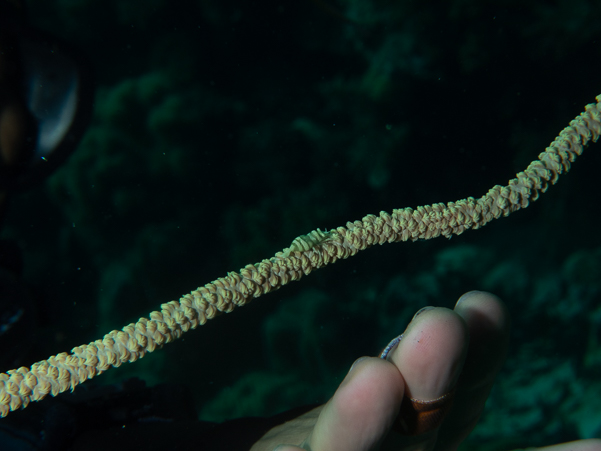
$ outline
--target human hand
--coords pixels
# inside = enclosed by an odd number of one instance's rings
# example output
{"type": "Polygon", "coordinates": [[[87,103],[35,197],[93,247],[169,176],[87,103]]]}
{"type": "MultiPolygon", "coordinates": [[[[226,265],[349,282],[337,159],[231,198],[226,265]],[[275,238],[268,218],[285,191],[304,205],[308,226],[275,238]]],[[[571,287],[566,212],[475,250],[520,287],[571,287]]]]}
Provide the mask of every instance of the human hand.
{"type": "MultiPolygon", "coordinates": [[[[252,447],[251,451],[353,451],[376,450],[414,451],[421,450],[455,450],[477,424],[496,376],[504,361],[509,339],[509,320],[505,305],[495,296],[488,293],[473,291],[462,296],[453,310],[442,308],[427,308],[419,311],[407,328],[400,343],[390,351],[386,359],[366,357],[357,360],[329,402],[295,419],[270,430],[252,447]],[[416,414],[412,407],[435,407],[431,414],[416,414]]],[[[539,449],[546,451],[601,451],[601,440],[583,440],[539,449]]]]}

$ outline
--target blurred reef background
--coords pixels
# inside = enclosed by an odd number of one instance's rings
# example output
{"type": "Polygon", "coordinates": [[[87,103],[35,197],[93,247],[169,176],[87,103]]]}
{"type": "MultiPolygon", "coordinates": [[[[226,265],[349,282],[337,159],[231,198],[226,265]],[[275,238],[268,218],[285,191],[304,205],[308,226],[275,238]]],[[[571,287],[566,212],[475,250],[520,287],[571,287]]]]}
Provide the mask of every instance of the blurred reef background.
{"type": "MultiPolygon", "coordinates": [[[[30,0],[30,23],[77,46],[92,64],[97,86],[92,124],[75,154],[44,184],[13,198],[1,238],[14,239],[24,252],[25,278],[38,305],[36,323],[20,356],[0,371],[31,363],[95,339],[228,272],[269,257],[314,228],[329,229],[383,210],[477,197],[523,170],[601,90],[601,3],[593,0],[415,1],[400,0],[182,1],[30,0]]],[[[416,310],[427,305],[452,306],[462,293],[474,289],[492,291],[508,303],[513,321],[511,351],[482,419],[463,449],[510,449],[601,436],[601,285],[600,184],[601,144],[592,145],[557,184],[526,210],[449,240],[384,245],[340,262],[213,321],[138,362],[111,371],[89,383],[114,383],[135,376],[151,384],[174,382],[184,384],[203,419],[216,421],[248,415],[268,415],[302,404],[326,401],[358,356],[375,354],[392,338],[402,332],[416,310]]]]}

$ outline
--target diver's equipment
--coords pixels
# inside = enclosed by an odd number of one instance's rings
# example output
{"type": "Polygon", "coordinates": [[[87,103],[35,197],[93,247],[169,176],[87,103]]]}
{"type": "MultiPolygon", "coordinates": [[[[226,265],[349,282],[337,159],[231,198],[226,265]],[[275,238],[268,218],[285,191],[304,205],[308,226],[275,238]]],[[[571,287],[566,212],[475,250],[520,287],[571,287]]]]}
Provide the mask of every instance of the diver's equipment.
{"type": "Polygon", "coordinates": [[[73,48],[53,36],[27,26],[25,22],[25,11],[19,1],[0,0],[0,189],[24,189],[42,180],[64,161],[76,147],[89,123],[93,102],[93,87],[90,66],[73,48]]]}

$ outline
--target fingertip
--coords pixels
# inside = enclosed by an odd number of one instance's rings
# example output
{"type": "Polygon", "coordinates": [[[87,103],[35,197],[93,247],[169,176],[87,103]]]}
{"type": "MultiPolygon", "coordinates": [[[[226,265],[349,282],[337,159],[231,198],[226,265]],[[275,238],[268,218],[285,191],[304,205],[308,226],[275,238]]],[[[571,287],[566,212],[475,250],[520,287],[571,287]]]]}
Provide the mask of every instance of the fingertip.
{"type": "Polygon", "coordinates": [[[487,292],[474,290],[466,293],[460,297],[455,306],[455,310],[466,322],[470,328],[470,333],[473,334],[479,326],[484,326],[488,329],[492,328],[497,331],[503,334],[508,334],[510,327],[510,320],[508,310],[504,302],[498,296],[487,292]]]}
{"type": "Polygon", "coordinates": [[[403,397],[405,384],[402,375],[392,363],[376,357],[368,357],[357,361],[330,401],[324,407],[310,437],[310,445],[312,449],[326,449],[330,451],[340,451],[352,449],[372,449],[385,436],[398,414],[403,397]]]}
{"type": "Polygon", "coordinates": [[[506,307],[500,298],[490,293],[479,291],[470,291],[459,298],[454,309],[457,314],[462,317],[469,330],[470,340],[469,348],[460,379],[456,388],[456,394],[452,408],[439,433],[439,437],[449,444],[449,449],[459,445],[469,434],[477,422],[496,376],[504,361],[508,346],[509,338],[509,316],[506,307]]]}
{"type": "Polygon", "coordinates": [[[601,451],[601,439],[594,438],[594,439],[579,440],[546,447],[532,449],[538,451],[601,451]]]}
{"type": "Polygon", "coordinates": [[[340,385],[333,399],[339,401],[355,403],[356,402],[362,403],[361,399],[367,402],[372,399],[386,398],[399,403],[404,394],[404,380],[402,376],[394,365],[387,361],[376,357],[362,357],[353,364],[346,378],[340,385]],[[346,398],[345,394],[348,389],[353,395],[346,398]]]}
{"type": "Polygon", "coordinates": [[[505,360],[509,343],[510,324],[508,310],[500,298],[490,293],[479,291],[471,291],[462,296],[457,303],[455,310],[464,320],[468,327],[470,336],[470,346],[463,370],[461,381],[461,389],[472,393],[472,398],[476,399],[475,393],[479,393],[483,396],[488,394],[496,376],[505,360]]]}
{"type": "Polygon", "coordinates": [[[473,297],[481,295],[484,292],[477,290],[472,290],[463,294],[457,301],[455,307],[459,306],[461,303],[473,297]]]}
{"type": "Polygon", "coordinates": [[[427,311],[415,318],[403,335],[403,339],[397,348],[392,353],[391,360],[400,370],[407,384],[409,396],[420,399],[425,401],[435,399],[445,394],[453,388],[459,376],[465,358],[469,336],[467,327],[462,317],[455,312],[445,308],[436,308],[427,311]]]}
{"type": "Polygon", "coordinates": [[[354,362],[349,370],[348,374],[351,374],[356,367],[357,367],[359,363],[368,358],[367,356],[364,356],[359,358],[354,362]]]}
{"type": "Polygon", "coordinates": [[[486,302],[499,303],[503,304],[500,298],[494,294],[485,291],[473,290],[463,294],[457,301],[455,307],[462,306],[462,305],[477,302],[486,302]]]}

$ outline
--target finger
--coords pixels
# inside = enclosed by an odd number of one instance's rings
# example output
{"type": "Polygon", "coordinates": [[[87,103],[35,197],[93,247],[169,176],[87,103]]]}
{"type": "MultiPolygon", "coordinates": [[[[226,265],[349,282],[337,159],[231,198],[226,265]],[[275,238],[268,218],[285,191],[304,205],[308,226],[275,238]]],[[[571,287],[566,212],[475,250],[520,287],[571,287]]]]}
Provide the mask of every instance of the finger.
{"type": "Polygon", "coordinates": [[[405,381],[405,397],[398,422],[396,426],[401,433],[390,434],[383,449],[424,450],[433,449],[442,416],[452,398],[448,396],[452,393],[461,371],[467,353],[468,337],[467,328],[464,321],[457,313],[445,308],[432,308],[418,312],[408,327],[396,349],[392,351],[388,358],[400,371],[405,381]],[[435,404],[442,396],[443,401],[439,408],[424,414],[419,412],[423,406],[434,400],[435,404]]]}
{"type": "MultiPolygon", "coordinates": [[[[465,357],[467,344],[467,329],[461,317],[448,309],[434,308],[430,311],[420,311],[407,329],[402,343],[390,352],[389,361],[378,358],[364,358],[357,360],[333,397],[321,410],[312,432],[301,446],[284,445],[278,450],[293,451],[303,450],[322,451],[343,451],[377,449],[399,417],[399,412],[407,389],[407,396],[426,401],[435,400],[451,390],[460,372],[462,363],[465,357]],[[401,373],[409,375],[407,382],[401,373]]],[[[402,437],[401,442],[388,440],[387,446],[393,446],[395,450],[408,448],[409,444],[417,444],[415,449],[428,449],[436,435],[430,434],[417,437],[402,437]]]]}
{"type": "Polygon", "coordinates": [[[301,445],[301,449],[310,449],[314,451],[342,451],[375,449],[386,435],[397,416],[404,392],[404,380],[396,367],[387,361],[372,357],[366,357],[357,361],[330,401],[325,405],[311,434],[306,442],[307,446],[301,445]]]}
{"type": "Polygon", "coordinates": [[[581,440],[540,448],[532,448],[528,450],[532,451],[601,451],[601,439],[589,439],[585,440],[581,440]]]}
{"type": "Polygon", "coordinates": [[[317,421],[324,406],[322,405],[310,410],[299,416],[291,420],[273,427],[268,431],[252,446],[250,451],[273,451],[276,449],[279,451],[298,451],[303,449],[298,446],[309,436],[317,421]]]}
{"type": "Polygon", "coordinates": [[[470,338],[470,343],[462,374],[458,382],[452,408],[444,422],[439,433],[439,442],[444,445],[436,449],[455,449],[467,436],[475,426],[481,414],[497,374],[504,362],[508,346],[510,325],[507,310],[502,301],[497,297],[489,293],[473,291],[462,296],[458,301],[454,311],[463,318],[469,330],[470,338]]]}

